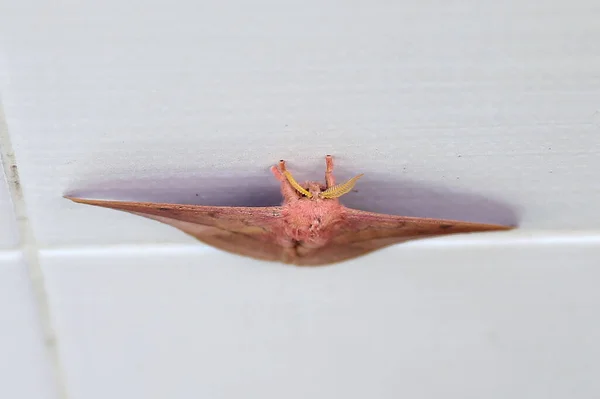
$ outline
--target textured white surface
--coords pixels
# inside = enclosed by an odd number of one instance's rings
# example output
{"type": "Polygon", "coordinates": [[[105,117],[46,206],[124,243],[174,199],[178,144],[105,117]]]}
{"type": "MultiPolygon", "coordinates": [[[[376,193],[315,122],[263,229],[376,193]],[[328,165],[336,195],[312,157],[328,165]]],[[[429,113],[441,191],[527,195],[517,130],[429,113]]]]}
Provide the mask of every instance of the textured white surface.
{"type": "MultiPolygon", "coordinates": [[[[476,397],[581,398],[600,397],[598,325],[600,302],[597,292],[600,228],[600,5],[592,0],[370,2],[274,1],[120,1],[50,3],[35,0],[3,3],[0,14],[0,102],[8,134],[0,135],[2,155],[14,147],[24,199],[16,193],[30,262],[36,263],[35,251],[41,248],[45,275],[67,391],[59,399],[130,398],[238,398],[251,391],[257,397],[476,397]],[[298,179],[323,177],[323,155],[336,155],[339,179],[365,172],[355,192],[343,199],[347,205],[380,212],[519,224],[522,229],[505,234],[441,239],[392,248],[334,268],[305,270],[251,261],[210,250],[170,227],[122,213],[73,204],[61,198],[66,193],[106,198],[227,205],[254,205],[278,203],[277,185],[267,168],[284,157],[298,179]]],[[[26,276],[9,266],[2,292],[12,295],[0,306],[0,322],[21,315],[0,346],[20,349],[38,329],[28,317],[33,299],[21,288],[26,276]]],[[[32,345],[0,373],[10,384],[0,384],[0,397],[19,397],[14,389],[52,391],[39,372],[47,367],[39,346],[32,345]],[[31,363],[26,381],[19,371],[31,363]]],[[[17,243],[8,193],[0,186],[0,256],[17,243]]]]}
{"type": "Polygon", "coordinates": [[[32,398],[41,399],[56,399],[56,391],[48,355],[44,345],[45,341],[39,321],[36,305],[25,265],[18,252],[3,251],[0,255],[0,329],[1,333],[0,346],[0,397],[20,399],[32,398]]]}
{"type": "Polygon", "coordinates": [[[39,8],[34,14],[26,3],[16,3],[4,29],[15,31],[5,43],[7,76],[2,87],[8,125],[20,164],[22,183],[39,243],[44,246],[130,243],[185,240],[184,236],[133,217],[69,204],[60,197],[65,192],[128,198],[209,203],[247,202],[278,190],[267,168],[281,158],[288,159],[301,178],[322,176],[322,157],[327,153],[337,155],[342,174],[366,173],[357,193],[346,202],[365,208],[431,216],[459,217],[502,222],[516,218],[525,229],[596,229],[600,223],[598,181],[600,134],[598,111],[600,100],[600,10],[594,1],[540,2],[538,8],[513,1],[474,6],[469,2],[404,3],[243,2],[218,5],[212,3],[110,2],[39,8]]]}
{"type": "Polygon", "coordinates": [[[337,267],[301,268],[254,262],[232,256],[222,257],[213,250],[172,248],[163,250],[98,252],[88,254],[44,252],[42,264],[47,280],[51,307],[55,317],[68,384],[74,399],[196,397],[221,398],[305,398],[309,397],[378,398],[416,397],[421,398],[502,398],[513,397],[550,398],[590,398],[600,392],[600,340],[600,333],[599,246],[586,244],[484,246],[468,249],[391,248],[337,267]]]}
{"type": "Polygon", "coordinates": [[[18,243],[19,239],[14,210],[7,184],[5,175],[0,164],[0,250],[14,248],[18,243]]]}

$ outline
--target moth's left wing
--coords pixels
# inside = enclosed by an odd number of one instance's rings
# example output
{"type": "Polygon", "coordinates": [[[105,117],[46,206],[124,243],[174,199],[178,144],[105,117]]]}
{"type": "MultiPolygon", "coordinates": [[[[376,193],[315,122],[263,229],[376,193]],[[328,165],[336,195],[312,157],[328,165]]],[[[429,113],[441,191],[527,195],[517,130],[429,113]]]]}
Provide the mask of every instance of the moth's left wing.
{"type": "Polygon", "coordinates": [[[289,257],[293,255],[292,244],[285,246],[281,239],[281,207],[226,207],[157,203],[95,200],[65,197],[75,202],[119,210],[145,217],[173,226],[205,243],[226,251],[259,259],[274,261],[289,262],[289,257]]]}
{"type": "Polygon", "coordinates": [[[500,225],[475,223],[451,220],[397,216],[367,212],[349,208],[345,208],[343,222],[338,228],[330,243],[320,248],[308,248],[300,246],[296,249],[297,255],[295,262],[300,265],[321,265],[338,262],[359,256],[387,246],[412,240],[452,234],[482,232],[509,230],[514,227],[500,225]]]}

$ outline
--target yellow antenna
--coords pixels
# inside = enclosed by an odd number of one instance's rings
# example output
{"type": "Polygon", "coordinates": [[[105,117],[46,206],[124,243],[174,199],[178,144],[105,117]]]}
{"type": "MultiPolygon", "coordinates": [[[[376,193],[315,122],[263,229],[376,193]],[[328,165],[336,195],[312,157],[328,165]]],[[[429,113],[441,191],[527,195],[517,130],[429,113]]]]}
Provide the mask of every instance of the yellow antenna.
{"type": "Polygon", "coordinates": [[[291,185],[295,189],[302,194],[309,198],[312,198],[313,196],[312,194],[301,186],[300,185],[287,170],[283,170],[283,174],[291,185]]]}
{"type": "Polygon", "coordinates": [[[347,181],[347,182],[330,187],[324,191],[320,193],[320,198],[337,198],[351,191],[355,185],[358,179],[362,177],[365,174],[361,174],[354,177],[347,181]]]}

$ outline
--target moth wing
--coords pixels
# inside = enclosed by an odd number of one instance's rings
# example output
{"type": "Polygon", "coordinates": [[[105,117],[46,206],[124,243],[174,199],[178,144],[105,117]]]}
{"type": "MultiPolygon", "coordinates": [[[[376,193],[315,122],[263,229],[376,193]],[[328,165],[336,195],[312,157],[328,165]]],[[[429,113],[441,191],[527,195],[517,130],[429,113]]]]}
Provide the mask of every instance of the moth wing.
{"type": "Polygon", "coordinates": [[[226,251],[263,260],[278,261],[286,262],[290,254],[290,249],[277,244],[277,237],[281,222],[281,207],[222,207],[160,203],[92,200],[66,197],[75,202],[119,210],[156,220],[174,227],[188,234],[205,243],[226,251]]]}
{"type": "Polygon", "coordinates": [[[485,224],[451,220],[427,218],[406,217],[368,212],[346,208],[344,215],[344,221],[330,243],[320,248],[309,248],[300,246],[297,250],[298,256],[296,263],[302,265],[319,265],[338,262],[357,257],[384,247],[412,240],[452,234],[482,232],[509,230],[514,227],[491,224],[485,224]]]}

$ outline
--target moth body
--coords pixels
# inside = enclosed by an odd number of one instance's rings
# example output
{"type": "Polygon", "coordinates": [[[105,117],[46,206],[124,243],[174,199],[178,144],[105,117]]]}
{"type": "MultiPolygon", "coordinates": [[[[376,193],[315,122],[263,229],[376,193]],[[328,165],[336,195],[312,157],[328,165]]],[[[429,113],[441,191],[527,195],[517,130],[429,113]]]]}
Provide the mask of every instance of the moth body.
{"type": "Polygon", "coordinates": [[[282,219],[284,232],[281,238],[290,244],[297,245],[302,245],[306,247],[315,248],[326,245],[335,234],[337,230],[343,223],[344,208],[337,199],[305,198],[299,198],[299,199],[285,200],[282,206],[282,219]]]}
{"type": "Polygon", "coordinates": [[[76,202],[124,211],[149,218],[173,226],[207,244],[229,252],[258,259],[307,266],[325,265],[350,259],[395,244],[411,240],[450,234],[505,230],[513,228],[507,226],[447,220],[409,217],[373,213],[345,207],[339,203],[339,197],[351,191],[361,174],[341,184],[336,184],[333,174],[333,159],[329,154],[326,158],[325,186],[317,182],[309,182],[301,186],[287,170],[283,160],[270,169],[276,179],[280,181],[283,200],[282,206],[260,207],[230,207],[141,202],[111,201],[65,197],[76,202]]]}

